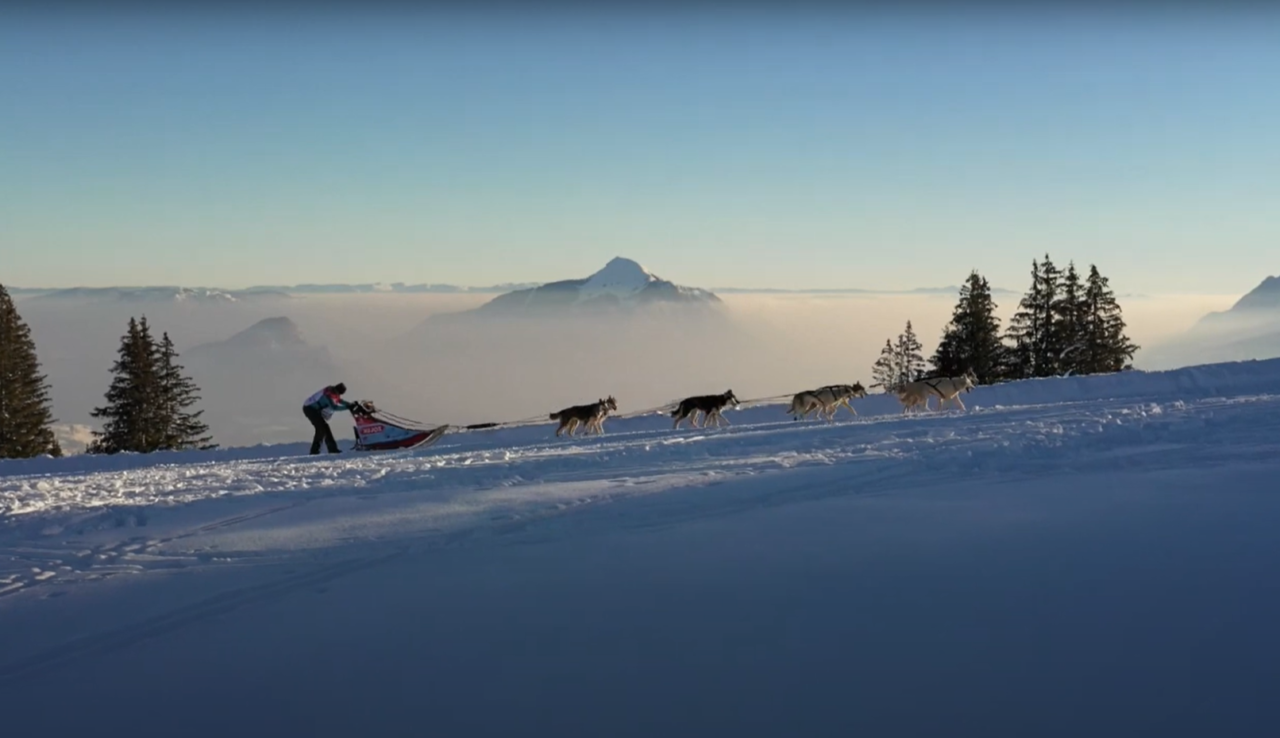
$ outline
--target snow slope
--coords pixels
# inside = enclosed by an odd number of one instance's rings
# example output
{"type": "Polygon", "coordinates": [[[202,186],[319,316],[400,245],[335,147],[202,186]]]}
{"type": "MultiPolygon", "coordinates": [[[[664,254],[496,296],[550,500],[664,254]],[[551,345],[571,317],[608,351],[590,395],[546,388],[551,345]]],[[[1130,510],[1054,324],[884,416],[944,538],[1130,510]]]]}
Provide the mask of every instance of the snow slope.
{"type": "Polygon", "coordinates": [[[1265,735],[1280,727],[1280,709],[1273,701],[1280,591],[1269,584],[1279,561],[1280,362],[1244,362],[1164,372],[1021,382],[966,394],[967,410],[901,418],[886,398],[864,398],[836,424],[791,422],[777,404],[728,413],[729,429],[671,431],[666,416],[609,420],[604,438],[553,439],[550,425],[452,435],[430,449],[379,456],[301,457],[302,446],[0,463],[0,720],[17,735],[65,735],[100,729],[103,716],[142,698],[144,714],[126,717],[133,735],[258,735],[1161,735],[1265,735]]]}

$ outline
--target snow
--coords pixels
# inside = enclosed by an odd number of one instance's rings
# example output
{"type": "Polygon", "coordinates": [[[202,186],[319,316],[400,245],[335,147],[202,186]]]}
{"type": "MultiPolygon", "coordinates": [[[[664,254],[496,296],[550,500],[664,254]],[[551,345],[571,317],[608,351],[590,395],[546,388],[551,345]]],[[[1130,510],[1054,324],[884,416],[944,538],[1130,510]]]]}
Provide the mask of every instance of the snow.
{"type": "Polygon", "coordinates": [[[605,294],[617,297],[622,301],[634,296],[654,282],[659,281],[657,277],[649,273],[637,262],[621,257],[614,257],[604,267],[589,277],[579,290],[578,302],[587,301],[605,294]]]}
{"type": "Polygon", "coordinates": [[[1269,585],[1279,560],[1280,360],[1014,383],[963,395],[968,410],[903,416],[886,396],[862,398],[835,423],[791,421],[778,403],[727,412],[730,428],[671,431],[669,416],[612,418],[602,438],[555,439],[550,424],[448,436],[435,447],[403,453],[307,457],[304,443],[202,452],[0,461],[0,723],[6,735],[51,736],[101,731],[103,719],[126,721],[132,735],[630,735],[1267,735],[1280,728],[1280,707],[1273,701],[1280,591],[1269,585]]]}

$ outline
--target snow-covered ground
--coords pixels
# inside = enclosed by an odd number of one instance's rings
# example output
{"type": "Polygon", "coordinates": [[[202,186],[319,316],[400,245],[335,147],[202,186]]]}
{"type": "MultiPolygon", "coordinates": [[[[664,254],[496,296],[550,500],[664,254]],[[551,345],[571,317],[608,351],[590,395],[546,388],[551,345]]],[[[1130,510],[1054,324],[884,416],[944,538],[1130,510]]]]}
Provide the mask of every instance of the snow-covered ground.
{"type": "Polygon", "coordinates": [[[611,419],[602,438],[554,439],[550,425],[451,435],[432,448],[400,453],[306,457],[304,444],[176,454],[0,462],[0,728],[6,736],[61,736],[112,726],[136,735],[1012,735],[1269,735],[1279,730],[1280,589],[1273,585],[1280,549],[1280,360],[1009,384],[965,394],[968,411],[902,417],[889,397],[869,396],[833,424],[791,421],[779,404],[728,412],[729,429],[671,431],[669,417],[611,419]]]}

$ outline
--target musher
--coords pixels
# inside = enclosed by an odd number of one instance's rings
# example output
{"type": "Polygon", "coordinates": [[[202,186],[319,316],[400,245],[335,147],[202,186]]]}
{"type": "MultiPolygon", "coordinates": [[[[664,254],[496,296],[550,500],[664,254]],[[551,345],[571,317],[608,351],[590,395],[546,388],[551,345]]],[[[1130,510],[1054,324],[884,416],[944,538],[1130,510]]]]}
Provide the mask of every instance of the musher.
{"type": "Polygon", "coordinates": [[[310,396],[304,403],[303,410],[305,415],[315,428],[315,433],[310,450],[311,455],[318,455],[322,439],[329,453],[341,453],[327,421],[338,410],[352,411],[359,406],[343,400],[341,396],[347,391],[344,383],[340,382],[334,385],[326,387],[310,396]]]}

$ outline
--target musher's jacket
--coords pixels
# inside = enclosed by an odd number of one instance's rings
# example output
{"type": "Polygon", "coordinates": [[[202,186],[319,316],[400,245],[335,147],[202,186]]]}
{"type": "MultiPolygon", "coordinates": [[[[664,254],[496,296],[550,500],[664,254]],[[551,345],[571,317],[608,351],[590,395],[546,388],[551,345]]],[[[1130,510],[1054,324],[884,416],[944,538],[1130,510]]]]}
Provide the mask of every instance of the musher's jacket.
{"type": "Polygon", "coordinates": [[[345,401],[329,386],[311,395],[304,403],[304,408],[313,408],[319,410],[326,421],[330,419],[334,412],[341,410],[350,411],[356,404],[345,401]]]}

